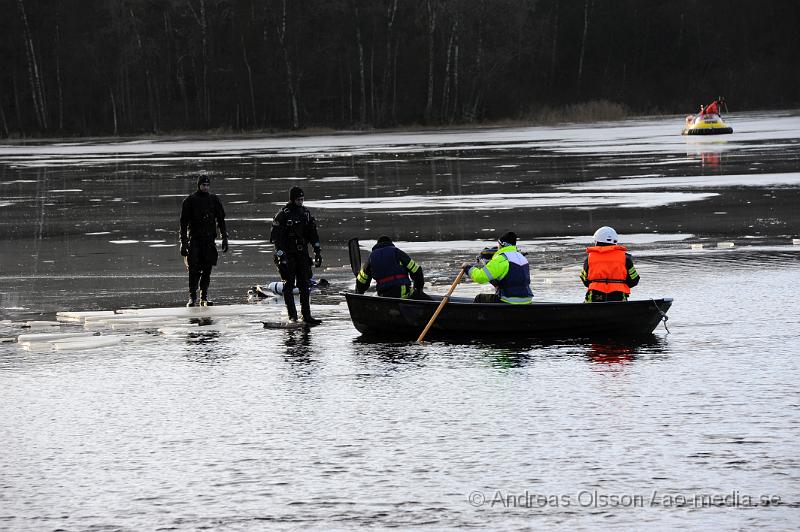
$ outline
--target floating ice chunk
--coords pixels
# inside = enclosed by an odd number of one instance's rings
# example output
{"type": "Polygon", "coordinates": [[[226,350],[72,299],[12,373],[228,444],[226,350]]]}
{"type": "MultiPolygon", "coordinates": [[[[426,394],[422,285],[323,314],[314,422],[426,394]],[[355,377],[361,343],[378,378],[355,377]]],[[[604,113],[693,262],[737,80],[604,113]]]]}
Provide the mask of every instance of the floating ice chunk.
{"type": "Polygon", "coordinates": [[[362,179],[357,176],[328,176],[330,177],[325,177],[317,179],[313,179],[312,181],[321,182],[344,182],[361,181],[362,179]]]}
{"type": "Polygon", "coordinates": [[[79,332],[46,333],[35,333],[19,335],[17,339],[18,343],[31,342],[45,342],[53,340],[61,340],[66,338],[83,337],[88,337],[95,334],[91,332],[81,331],[79,332]]]}
{"type": "Polygon", "coordinates": [[[720,195],[716,193],[676,192],[627,192],[581,193],[567,192],[563,193],[540,193],[453,195],[446,196],[430,195],[425,196],[411,195],[392,197],[368,197],[307,201],[307,205],[313,208],[328,209],[396,211],[405,209],[424,210],[434,209],[439,212],[446,210],[492,210],[552,207],[587,209],[609,206],[620,208],[644,208],[696,201],[701,201],[720,195]]]}
{"type": "Polygon", "coordinates": [[[91,316],[95,317],[102,316],[114,316],[114,311],[61,311],[57,313],[56,318],[60,322],[83,322],[87,317],[91,316]]]}
{"type": "Polygon", "coordinates": [[[77,339],[66,341],[57,342],[53,343],[54,349],[58,351],[75,350],[87,350],[102,347],[106,347],[118,344],[122,341],[122,337],[118,336],[95,336],[85,339],[77,339]]]}
{"type": "Polygon", "coordinates": [[[681,188],[685,189],[743,187],[760,187],[793,186],[800,184],[800,173],[794,172],[784,173],[746,174],[711,176],[705,175],[666,177],[646,177],[622,179],[604,179],[581,183],[564,185],[557,188],[572,190],[622,190],[645,189],[672,189],[681,188]]]}
{"type": "Polygon", "coordinates": [[[62,324],[57,321],[26,321],[22,326],[26,328],[37,328],[48,327],[59,326],[62,324]]]}

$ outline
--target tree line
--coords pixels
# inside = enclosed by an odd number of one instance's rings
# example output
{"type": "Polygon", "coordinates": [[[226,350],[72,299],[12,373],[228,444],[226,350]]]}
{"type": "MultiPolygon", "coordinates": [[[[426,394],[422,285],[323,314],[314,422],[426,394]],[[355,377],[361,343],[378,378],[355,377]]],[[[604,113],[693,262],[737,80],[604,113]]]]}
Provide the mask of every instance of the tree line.
{"type": "Polygon", "coordinates": [[[788,108],[800,103],[800,3],[795,0],[677,0],[668,2],[643,0],[0,0],[0,136],[111,135],[207,130],[292,130],[317,127],[373,128],[474,123],[531,118],[539,109],[595,101],[614,102],[637,114],[692,112],[699,104],[723,94],[732,109],[788,108]]]}

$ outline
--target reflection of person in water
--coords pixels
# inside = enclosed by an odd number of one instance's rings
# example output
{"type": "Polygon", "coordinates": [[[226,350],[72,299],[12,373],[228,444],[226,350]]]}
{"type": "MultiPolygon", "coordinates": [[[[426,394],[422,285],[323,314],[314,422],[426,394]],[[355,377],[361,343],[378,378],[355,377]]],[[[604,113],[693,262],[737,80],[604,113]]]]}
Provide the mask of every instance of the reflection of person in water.
{"type": "Polygon", "coordinates": [[[304,327],[296,327],[296,328],[284,330],[284,344],[286,348],[285,355],[285,359],[295,365],[299,364],[305,366],[309,365],[314,359],[311,347],[309,328],[304,327]]]}
{"type": "Polygon", "coordinates": [[[615,364],[629,362],[634,360],[634,350],[631,346],[619,344],[598,343],[594,342],[587,354],[593,362],[604,364],[615,364]]]}
{"type": "Polygon", "coordinates": [[[701,166],[716,170],[720,167],[722,160],[722,155],[717,153],[705,152],[701,152],[701,166]]]}

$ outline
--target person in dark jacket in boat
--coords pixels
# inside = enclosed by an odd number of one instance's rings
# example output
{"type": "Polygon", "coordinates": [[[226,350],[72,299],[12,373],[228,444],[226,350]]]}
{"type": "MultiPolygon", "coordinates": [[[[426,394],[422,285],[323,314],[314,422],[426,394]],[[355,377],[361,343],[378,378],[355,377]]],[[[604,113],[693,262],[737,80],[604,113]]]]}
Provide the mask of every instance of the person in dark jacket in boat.
{"type": "Polygon", "coordinates": [[[423,299],[429,299],[423,292],[424,284],[424,274],[422,268],[404,252],[395,246],[390,237],[384,235],[379,237],[367,260],[362,266],[356,278],[356,292],[362,294],[366,292],[373,278],[376,280],[376,286],[378,296],[385,297],[423,299]]]}
{"type": "Polygon", "coordinates": [[[200,176],[197,181],[197,191],[185,198],[182,204],[180,220],[180,253],[184,258],[189,274],[189,299],[187,306],[192,307],[198,304],[197,295],[198,283],[200,291],[200,305],[205,306],[213,304],[209,301],[208,292],[212,268],[217,264],[218,254],[215,242],[218,226],[222,241],[222,252],[228,252],[228,236],[225,220],[225,213],[221,202],[217,196],[209,193],[210,181],[209,176],[200,176]]]}
{"type": "Polygon", "coordinates": [[[321,246],[315,219],[304,205],[304,191],[296,186],[290,189],[289,202],[274,216],[270,239],[275,248],[274,260],[283,281],[283,296],[290,321],[296,321],[298,317],[293,292],[296,285],[299,292],[302,320],[309,325],[315,325],[322,321],[312,317],[310,306],[310,290],[308,282],[311,276],[310,270],[312,263],[308,251],[309,244],[313,247],[314,253],[313,266],[320,267],[322,263],[321,246]]]}
{"type": "Polygon", "coordinates": [[[639,283],[640,277],[633,263],[632,257],[624,246],[618,244],[618,235],[613,228],[605,226],[598,229],[593,236],[594,246],[587,248],[588,255],[584,262],[580,277],[583,283],[588,288],[584,302],[626,301],[633,287],[639,283]]]}
{"type": "Polygon", "coordinates": [[[513,232],[505,232],[498,240],[499,248],[485,265],[472,265],[466,262],[462,267],[466,274],[475,282],[481,284],[490,283],[497,288],[494,294],[478,294],[475,298],[475,303],[493,303],[530,304],[533,296],[530,286],[530,268],[527,258],[519,252],[516,246],[518,236],[513,232]]]}

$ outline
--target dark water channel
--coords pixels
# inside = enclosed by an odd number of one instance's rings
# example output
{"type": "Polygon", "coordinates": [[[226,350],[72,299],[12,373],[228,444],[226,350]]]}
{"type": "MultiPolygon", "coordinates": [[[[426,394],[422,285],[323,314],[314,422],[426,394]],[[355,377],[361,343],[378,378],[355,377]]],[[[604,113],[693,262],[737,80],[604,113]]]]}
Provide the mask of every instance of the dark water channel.
{"type": "MultiPolygon", "coordinates": [[[[800,523],[800,431],[795,281],[800,277],[800,114],[731,114],[735,134],[719,138],[681,138],[681,117],[582,126],[302,137],[51,143],[0,146],[0,338],[45,331],[82,331],[80,324],[23,328],[24,322],[55,320],[55,312],[179,306],[186,299],[186,276],[175,245],[179,207],[201,171],[208,174],[227,211],[232,251],[222,257],[212,281],[212,296],[221,304],[245,303],[248,286],[276,279],[268,237],[270,220],[293,184],[301,185],[320,226],[325,264],[316,274],[331,281],[331,288],[313,299],[323,325],[310,330],[266,330],[254,315],[228,316],[198,324],[153,324],[99,332],[123,338],[113,347],[66,351],[24,349],[17,343],[0,343],[0,530],[256,529],[390,527],[512,529],[796,529],[800,523]],[[642,278],[634,298],[674,297],[669,321],[650,338],[631,341],[469,339],[428,344],[366,341],[352,326],[339,292],[352,286],[345,241],[354,235],[367,244],[388,233],[424,267],[430,292],[445,292],[461,264],[506,229],[515,229],[532,265],[534,295],[539,300],[580,301],[584,290],[577,277],[589,236],[599,225],[613,225],[633,255],[642,278]]],[[[266,302],[263,313],[278,320],[283,307],[266,302]]],[[[481,287],[463,283],[457,293],[474,295],[481,287]]]]}

